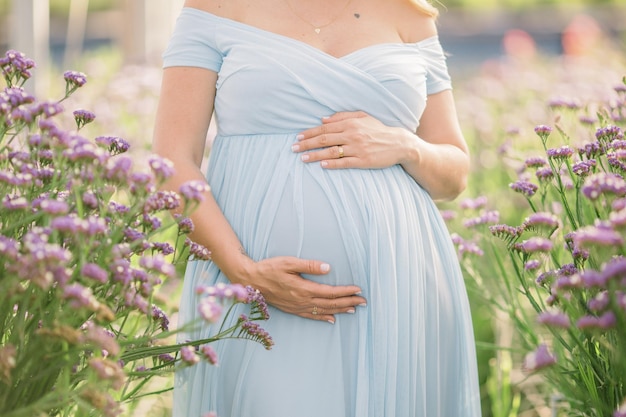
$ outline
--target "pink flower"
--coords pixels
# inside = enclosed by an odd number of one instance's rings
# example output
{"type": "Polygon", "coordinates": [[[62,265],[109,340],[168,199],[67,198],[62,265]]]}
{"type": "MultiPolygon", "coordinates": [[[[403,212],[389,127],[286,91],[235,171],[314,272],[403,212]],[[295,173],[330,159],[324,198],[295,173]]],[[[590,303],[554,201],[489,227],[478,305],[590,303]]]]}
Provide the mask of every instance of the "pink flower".
{"type": "Polygon", "coordinates": [[[543,369],[552,365],[556,363],[556,357],[549,352],[548,347],[544,344],[540,344],[535,351],[528,353],[525,357],[523,364],[523,369],[528,372],[534,372],[543,369]]]}

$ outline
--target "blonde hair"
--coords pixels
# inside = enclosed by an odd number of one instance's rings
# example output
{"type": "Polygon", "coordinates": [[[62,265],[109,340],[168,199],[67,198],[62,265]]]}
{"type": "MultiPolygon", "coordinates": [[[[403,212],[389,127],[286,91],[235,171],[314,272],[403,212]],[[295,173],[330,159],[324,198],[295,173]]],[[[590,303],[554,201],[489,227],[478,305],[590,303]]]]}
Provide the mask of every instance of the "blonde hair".
{"type": "Polygon", "coordinates": [[[433,17],[437,17],[439,13],[438,9],[433,6],[428,0],[408,0],[412,3],[417,6],[418,9],[422,12],[429,16],[433,17]]]}

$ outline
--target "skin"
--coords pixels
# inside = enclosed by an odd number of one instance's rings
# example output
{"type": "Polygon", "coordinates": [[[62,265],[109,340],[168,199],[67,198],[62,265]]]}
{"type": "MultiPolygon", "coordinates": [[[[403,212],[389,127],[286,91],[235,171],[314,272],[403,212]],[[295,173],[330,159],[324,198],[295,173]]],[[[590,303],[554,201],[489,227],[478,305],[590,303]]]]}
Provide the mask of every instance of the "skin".
{"type": "MultiPolygon", "coordinates": [[[[319,163],[326,169],[365,168],[383,168],[398,164],[436,199],[452,199],[465,189],[469,162],[467,147],[458,124],[452,93],[447,90],[430,96],[417,133],[386,126],[365,112],[340,112],[323,119],[319,125],[300,133],[291,151],[300,153],[304,163],[319,163]],[[345,157],[339,158],[341,146],[345,157]]],[[[437,34],[434,19],[423,14],[407,0],[353,0],[347,8],[333,0],[290,0],[291,7],[283,0],[187,0],[185,6],[199,9],[305,42],[333,56],[340,57],[360,48],[379,43],[415,42],[437,34]],[[304,20],[323,27],[319,35],[304,20]]],[[[335,314],[350,313],[367,304],[358,286],[333,286],[316,283],[302,278],[301,274],[325,275],[332,267],[321,260],[301,259],[293,257],[277,257],[254,261],[246,255],[237,237],[211,193],[207,192],[203,201],[191,217],[196,227],[191,238],[211,250],[213,261],[232,282],[252,286],[260,290],[268,303],[285,312],[305,318],[335,323],[335,314]],[[311,314],[315,306],[319,314],[311,314]]],[[[172,67],[164,70],[152,150],[174,162],[176,173],[163,188],[175,190],[183,183],[190,180],[205,180],[200,167],[215,98],[217,74],[208,70],[190,67],[172,67]]]]}

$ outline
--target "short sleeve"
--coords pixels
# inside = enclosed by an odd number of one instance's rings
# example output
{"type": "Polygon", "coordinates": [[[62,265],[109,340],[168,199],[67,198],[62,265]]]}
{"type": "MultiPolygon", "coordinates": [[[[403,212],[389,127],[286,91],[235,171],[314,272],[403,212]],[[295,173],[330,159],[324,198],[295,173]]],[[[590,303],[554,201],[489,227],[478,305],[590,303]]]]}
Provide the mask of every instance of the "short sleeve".
{"type": "Polygon", "coordinates": [[[451,78],[448,71],[445,54],[437,36],[436,36],[423,40],[420,44],[421,49],[424,56],[427,68],[426,72],[427,94],[434,94],[448,89],[452,89],[452,85],[451,78]]]}
{"type": "Polygon", "coordinates": [[[186,66],[199,67],[218,72],[221,67],[223,56],[217,47],[215,39],[216,27],[216,23],[205,18],[203,11],[191,8],[183,8],[176,22],[174,30],[167,47],[162,56],[164,68],[176,66],[186,66]]]}

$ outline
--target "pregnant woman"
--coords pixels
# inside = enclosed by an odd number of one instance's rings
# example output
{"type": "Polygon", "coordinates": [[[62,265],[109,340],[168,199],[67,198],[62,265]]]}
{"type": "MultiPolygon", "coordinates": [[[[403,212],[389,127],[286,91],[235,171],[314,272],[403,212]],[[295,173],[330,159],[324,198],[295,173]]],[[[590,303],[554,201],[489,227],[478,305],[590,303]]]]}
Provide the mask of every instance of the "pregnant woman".
{"type": "MultiPolygon", "coordinates": [[[[200,417],[212,411],[223,417],[479,417],[480,413],[472,324],[465,288],[450,237],[433,200],[454,198],[464,189],[468,172],[467,148],[459,127],[444,55],[435,27],[436,10],[424,0],[187,0],[164,56],[164,74],[154,138],[154,151],[175,162],[176,174],[166,185],[174,189],[187,180],[205,179],[212,188],[194,215],[193,239],[212,250],[212,261],[192,261],[187,268],[181,302],[180,322],[187,322],[197,317],[195,287],[223,282],[249,285],[261,291],[270,306],[270,319],[264,325],[276,344],[269,352],[258,343],[228,340],[213,344],[221,361],[219,367],[201,364],[177,371],[173,414],[178,417],[200,417]],[[200,170],[207,132],[214,111],[218,132],[211,149],[208,172],[200,170]]],[[[181,338],[201,339],[216,331],[207,325],[181,338]]]]}

